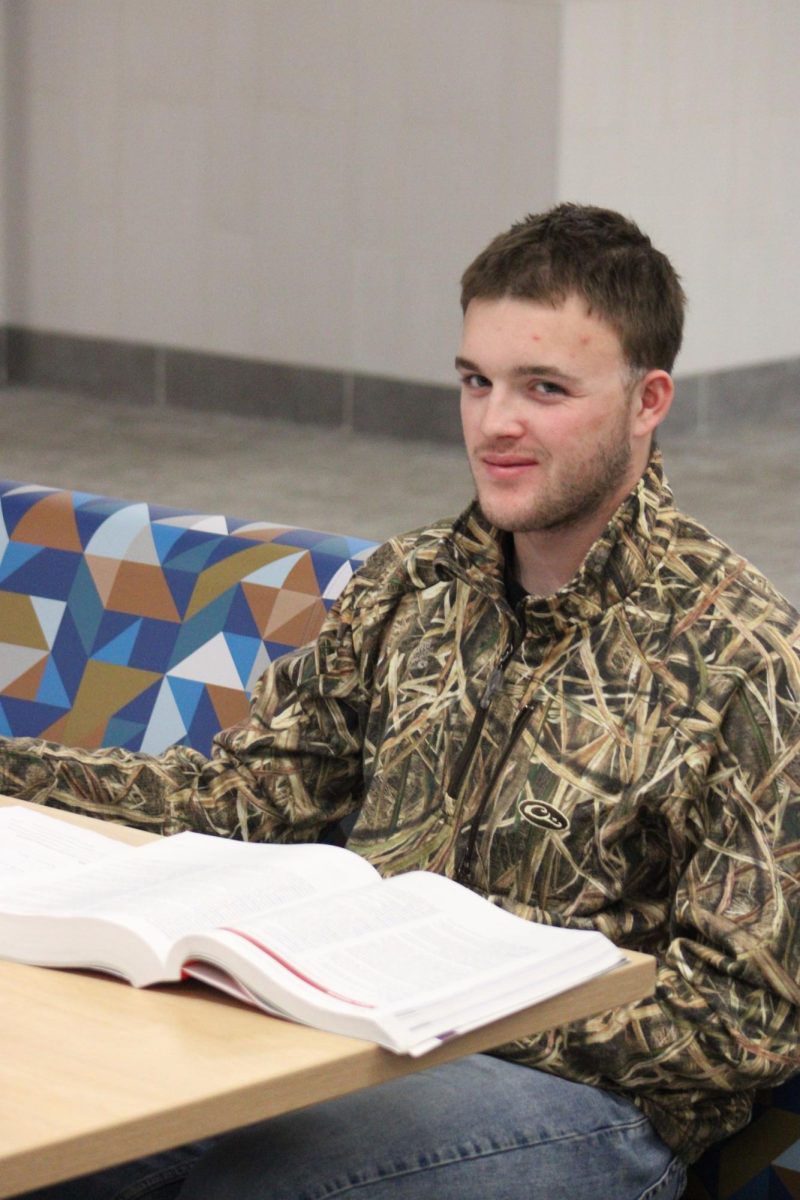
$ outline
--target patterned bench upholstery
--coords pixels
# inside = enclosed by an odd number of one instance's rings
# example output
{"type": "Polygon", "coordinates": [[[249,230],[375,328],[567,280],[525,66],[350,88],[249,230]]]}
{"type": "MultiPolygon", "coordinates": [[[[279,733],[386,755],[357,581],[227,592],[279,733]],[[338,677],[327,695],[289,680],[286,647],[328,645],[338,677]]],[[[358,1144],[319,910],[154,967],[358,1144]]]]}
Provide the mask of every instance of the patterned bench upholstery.
{"type": "Polygon", "coordinates": [[[691,1170],[689,1186],[685,1194],[686,1200],[800,1200],[800,1076],[796,1076],[781,1087],[759,1094],[752,1122],[744,1130],[709,1150],[691,1170]]]}
{"type": "MultiPolygon", "coordinates": [[[[244,717],[251,686],[273,657],[312,639],[341,587],[374,546],[365,540],[256,521],[244,521],[20,483],[0,482],[0,734],[40,736],[84,748],[114,744],[155,753],[178,741],[207,753],[215,731],[244,717]]],[[[800,1200],[800,1081],[800,1077],[763,1099],[751,1127],[709,1152],[694,1169],[687,1197],[702,1200],[800,1200]]]]}
{"type": "Polygon", "coordinates": [[[274,524],[198,514],[82,493],[9,482],[0,482],[0,735],[38,736],[87,749],[110,744],[155,753],[178,741],[207,753],[214,733],[244,717],[251,686],[273,658],[312,639],[341,587],[374,546],[365,540],[274,524]]]}

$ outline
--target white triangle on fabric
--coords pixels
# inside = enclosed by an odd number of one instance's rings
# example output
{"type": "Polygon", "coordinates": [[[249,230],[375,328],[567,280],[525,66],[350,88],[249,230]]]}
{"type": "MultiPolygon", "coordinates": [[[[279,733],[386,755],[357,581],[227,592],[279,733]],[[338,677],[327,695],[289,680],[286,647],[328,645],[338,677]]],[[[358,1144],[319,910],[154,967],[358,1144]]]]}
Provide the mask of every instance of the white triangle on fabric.
{"type": "MultiPolygon", "coordinates": [[[[92,536],[85,549],[84,554],[121,560],[128,557],[128,549],[138,536],[150,523],[149,509],[146,503],[129,504],[111,514],[98,528],[92,536]]],[[[153,561],[158,562],[157,556],[153,561]]]]}
{"type": "Polygon", "coordinates": [[[339,568],[329,581],[323,593],[323,599],[335,600],[338,597],[345,585],[353,575],[353,569],[350,563],[346,560],[339,568]]]}
{"type": "Polygon", "coordinates": [[[167,675],[195,681],[210,685],[243,690],[241,679],[229,647],[223,634],[219,633],[169,670],[167,675]]]}
{"type": "Polygon", "coordinates": [[[208,516],[197,519],[192,523],[191,528],[194,531],[206,532],[207,533],[228,535],[229,532],[226,517],[219,515],[214,516],[208,516]]]}
{"type": "Polygon", "coordinates": [[[261,676],[270,664],[270,659],[265,646],[262,641],[259,647],[246,684],[246,691],[249,698],[254,688],[261,676]]]}
{"type": "Polygon", "coordinates": [[[0,691],[3,691],[17,680],[29,670],[47,656],[47,652],[41,649],[4,643],[0,643],[0,691]]]}
{"type": "Polygon", "coordinates": [[[125,554],[125,561],[149,565],[161,566],[161,562],[154,541],[151,523],[146,524],[131,542],[125,554]]]}
{"type": "Polygon", "coordinates": [[[66,601],[36,596],[31,596],[31,603],[42,631],[49,647],[52,648],[66,608],[66,601]]]}
{"type": "Polygon", "coordinates": [[[270,561],[257,569],[242,579],[242,583],[247,583],[276,588],[280,588],[293,568],[308,551],[301,550],[270,561]]]}
{"type": "Polygon", "coordinates": [[[179,741],[187,732],[186,726],[167,680],[163,678],[140,749],[146,754],[159,754],[168,747],[179,741]]]}

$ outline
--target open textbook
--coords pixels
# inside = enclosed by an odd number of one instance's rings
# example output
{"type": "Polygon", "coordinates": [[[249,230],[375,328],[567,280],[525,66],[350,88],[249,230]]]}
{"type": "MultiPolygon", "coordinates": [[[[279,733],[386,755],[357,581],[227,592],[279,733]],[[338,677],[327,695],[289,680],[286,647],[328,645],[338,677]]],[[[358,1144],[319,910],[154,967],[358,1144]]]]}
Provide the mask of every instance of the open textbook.
{"type": "Polygon", "coordinates": [[[458,884],[435,874],[414,872],[383,880],[365,858],[334,846],[249,844],[189,833],[133,846],[21,806],[0,808],[0,957],[35,965],[92,969],[117,975],[140,987],[194,977],[279,1017],[375,1042],[396,1052],[418,1056],[447,1040],[570,988],[622,962],[622,954],[601,933],[544,927],[511,915],[458,884]]]}

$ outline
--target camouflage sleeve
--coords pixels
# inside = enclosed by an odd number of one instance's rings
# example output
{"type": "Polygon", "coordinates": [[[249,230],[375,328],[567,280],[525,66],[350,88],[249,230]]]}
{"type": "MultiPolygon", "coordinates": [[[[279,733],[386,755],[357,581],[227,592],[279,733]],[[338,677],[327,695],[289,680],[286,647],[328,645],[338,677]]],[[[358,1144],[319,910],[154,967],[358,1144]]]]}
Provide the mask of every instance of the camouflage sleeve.
{"type": "Polygon", "coordinates": [[[361,737],[365,696],[361,630],[357,613],[359,598],[369,592],[369,581],[357,581],[355,575],[326,620],[317,642],[280,659],[263,675],[254,693],[248,720],[217,735],[210,758],[184,746],[174,746],[158,757],[116,748],[86,751],[31,739],[0,739],[0,791],[8,795],[168,834],[187,829],[254,840],[305,841],[315,838],[324,827],[359,806],[361,790],[361,737]]]}
{"type": "Polygon", "coordinates": [[[586,1083],[624,1091],[647,1111],[666,1140],[675,1146],[700,1148],[727,1131],[715,1126],[715,1096],[725,1095],[727,1113],[740,1102],[742,1120],[746,1119],[753,1089],[775,1085],[800,1068],[800,759],[800,664],[791,651],[782,662],[765,661],[758,678],[746,677],[727,710],[716,745],[709,748],[709,767],[699,803],[687,807],[684,819],[694,825],[691,840],[697,848],[675,882],[673,906],[665,953],[659,957],[654,997],[501,1049],[499,1053],[586,1083]],[[662,1104],[658,1096],[683,1092],[683,1104],[662,1104]],[[685,1127],[674,1126],[680,1112],[692,1114],[685,1127]]]}

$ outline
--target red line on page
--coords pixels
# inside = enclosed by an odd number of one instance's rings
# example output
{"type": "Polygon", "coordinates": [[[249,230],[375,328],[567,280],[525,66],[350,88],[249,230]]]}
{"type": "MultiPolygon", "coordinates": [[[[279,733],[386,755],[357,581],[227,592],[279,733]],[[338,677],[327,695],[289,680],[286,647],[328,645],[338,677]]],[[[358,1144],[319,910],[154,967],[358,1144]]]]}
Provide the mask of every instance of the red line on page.
{"type": "Polygon", "coordinates": [[[328,988],[301,971],[293,964],[251,935],[231,927],[222,927],[225,931],[236,935],[249,942],[259,950],[267,955],[302,981],[332,997],[358,1007],[367,1008],[376,1008],[375,1004],[358,1000],[328,988]]]}

